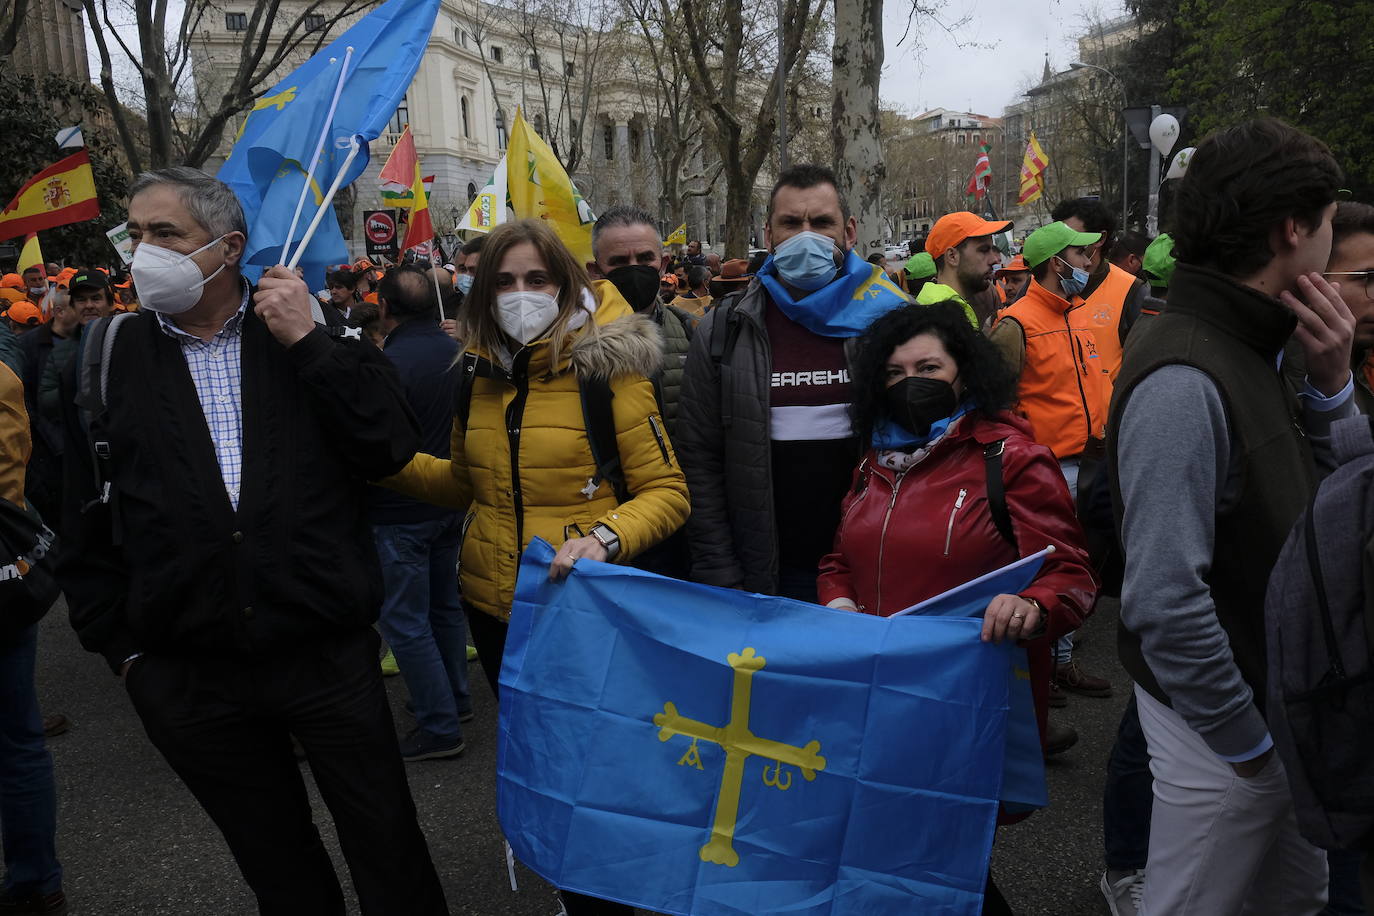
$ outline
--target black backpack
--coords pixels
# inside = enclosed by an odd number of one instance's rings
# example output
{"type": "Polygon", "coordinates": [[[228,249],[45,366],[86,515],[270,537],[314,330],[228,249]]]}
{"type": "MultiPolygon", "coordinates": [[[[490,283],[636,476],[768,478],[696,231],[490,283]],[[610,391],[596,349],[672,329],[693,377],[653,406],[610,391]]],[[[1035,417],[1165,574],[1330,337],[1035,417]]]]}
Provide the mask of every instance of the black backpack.
{"type": "Polygon", "coordinates": [[[1319,487],[1310,505],[1289,536],[1270,575],[1266,599],[1267,679],[1266,716],[1273,740],[1286,769],[1301,834],[1312,843],[1327,850],[1359,847],[1374,830],[1374,641],[1370,625],[1374,623],[1374,432],[1369,418],[1360,416],[1338,422],[1332,429],[1333,452],[1340,466],[1319,487]]]}
{"type": "Polygon", "coordinates": [[[43,617],[55,602],[61,589],[53,575],[56,535],[30,510],[26,510],[8,500],[0,499],[0,643],[12,639],[43,617]]]}

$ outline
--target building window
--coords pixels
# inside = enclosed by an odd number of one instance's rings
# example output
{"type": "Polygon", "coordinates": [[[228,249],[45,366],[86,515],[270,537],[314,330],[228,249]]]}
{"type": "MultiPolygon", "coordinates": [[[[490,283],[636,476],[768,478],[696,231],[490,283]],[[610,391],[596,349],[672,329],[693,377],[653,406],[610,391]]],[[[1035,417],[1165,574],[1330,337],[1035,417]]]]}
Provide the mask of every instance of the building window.
{"type": "Polygon", "coordinates": [[[973,137],[973,142],[975,146],[981,145],[981,136],[976,133],[973,137]]]}
{"type": "Polygon", "coordinates": [[[543,114],[535,114],[533,123],[536,133],[542,136],[544,135],[544,126],[545,124],[543,114]]]}
{"type": "Polygon", "coordinates": [[[226,22],[226,29],[230,31],[247,31],[247,17],[246,13],[240,13],[228,12],[225,14],[226,22]]]}
{"type": "Polygon", "coordinates": [[[564,68],[566,77],[571,78],[576,77],[576,72],[575,63],[571,61],[567,61],[564,68]]]}
{"type": "Polygon", "coordinates": [[[614,125],[606,125],[603,129],[604,154],[607,161],[611,161],[615,159],[614,148],[614,125]]]}
{"type": "Polygon", "coordinates": [[[325,17],[321,14],[308,14],[304,16],[304,28],[307,33],[315,32],[323,29],[325,24],[325,17]]]}
{"type": "Polygon", "coordinates": [[[397,135],[401,134],[408,125],[408,103],[404,96],[390,121],[387,128],[388,133],[397,135]]]}
{"type": "Polygon", "coordinates": [[[501,63],[503,60],[503,49],[499,46],[492,45],[489,50],[489,56],[491,60],[497,63],[501,63]]]}
{"type": "Polygon", "coordinates": [[[967,135],[963,134],[959,134],[957,137],[957,145],[966,145],[967,135]]]}
{"type": "Polygon", "coordinates": [[[497,138],[497,145],[499,150],[504,150],[507,146],[507,136],[503,114],[498,110],[495,117],[495,121],[497,138]]]}
{"type": "Polygon", "coordinates": [[[476,186],[473,182],[469,182],[467,186],[468,200],[470,202],[476,199],[478,190],[476,186]]]}
{"type": "Polygon", "coordinates": [[[531,53],[528,58],[528,64],[530,69],[537,72],[540,68],[539,58],[537,53],[531,53]]]}
{"type": "Polygon", "coordinates": [[[455,28],[454,31],[454,40],[456,44],[465,49],[468,47],[468,34],[465,29],[455,28]]]}
{"type": "Polygon", "coordinates": [[[632,161],[639,162],[641,146],[641,130],[637,127],[631,127],[629,133],[630,156],[632,161]]]}
{"type": "Polygon", "coordinates": [[[469,101],[466,96],[460,96],[460,112],[462,129],[464,138],[471,138],[470,123],[470,110],[469,101]]]}

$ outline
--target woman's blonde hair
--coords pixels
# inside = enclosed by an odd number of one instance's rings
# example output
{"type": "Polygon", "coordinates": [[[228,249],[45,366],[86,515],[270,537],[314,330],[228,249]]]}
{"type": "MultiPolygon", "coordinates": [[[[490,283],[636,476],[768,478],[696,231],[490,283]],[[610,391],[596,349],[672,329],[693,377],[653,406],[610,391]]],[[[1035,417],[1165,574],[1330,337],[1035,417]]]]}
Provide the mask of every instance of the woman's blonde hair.
{"type": "MultiPolygon", "coordinates": [[[[555,234],[541,219],[526,219],[500,225],[486,237],[472,287],[460,306],[457,319],[464,332],[464,346],[466,351],[482,351],[488,358],[518,348],[501,328],[496,318],[497,280],[504,257],[515,246],[526,243],[533,245],[545,265],[552,282],[558,286],[559,313],[546,335],[550,338],[550,364],[554,372],[559,371],[570,331],[569,322],[583,306],[584,291],[590,286],[590,280],[584,268],[555,234]]],[[[589,315],[588,327],[595,333],[595,320],[589,315]]]]}

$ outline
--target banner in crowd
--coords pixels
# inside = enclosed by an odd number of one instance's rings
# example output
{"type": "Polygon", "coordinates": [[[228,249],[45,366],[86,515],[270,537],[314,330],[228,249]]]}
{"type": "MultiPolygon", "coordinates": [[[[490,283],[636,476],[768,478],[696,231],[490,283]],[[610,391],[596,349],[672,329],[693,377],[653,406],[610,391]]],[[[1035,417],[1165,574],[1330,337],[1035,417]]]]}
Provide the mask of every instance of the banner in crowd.
{"type": "MultiPolygon", "coordinates": [[[[959,616],[883,618],[675,580],[617,565],[580,561],[564,583],[547,580],[554,548],[536,539],[523,556],[502,669],[498,759],[498,813],[507,838],[519,859],[556,886],[671,914],[979,914],[1002,783],[1012,646],[980,641],[981,621],[959,616]]],[[[1034,564],[992,578],[967,594],[968,609],[981,611],[994,593],[1020,591],[1035,573],[1034,564]]]]}
{"type": "Polygon", "coordinates": [[[982,200],[987,194],[991,181],[992,169],[989,155],[991,148],[989,144],[983,144],[980,148],[966,191],[969,196],[975,200],[982,200]]]}
{"type": "Polygon", "coordinates": [[[664,242],[665,245],[686,245],[688,241],[687,236],[687,224],[684,222],[667,237],[664,242]]]}
{"type": "MultiPolygon", "coordinates": [[[[439,0],[389,0],[364,17],[259,98],[248,115],[229,156],[217,175],[238,195],[250,229],[243,262],[264,267],[281,262],[284,248],[301,240],[337,176],[345,186],[355,180],[369,164],[367,143],[376,139],[392,117],[412,81],[427,44],[439,6],[439,0]],[[359,145],[357,154],[349,158],[355,143],[359,145]],[[320,158],[310,174],[317,150],[320,158]],[[297,213],[304,192],[305,206],[297,213]]],[[[301,261],[309,273],[349,259],[338,221],[328,212],[307,246],[301,261]]]]}
{"type": "Polygon", "coordinates": [[[88,152],[84,148],[39,172],[26,182],[0,214],[0,241],[39,231],[99,217],[100,211],[88,152]]]}
{"type": "Polygon", "coordinates": [[[491,178],[474,199],[463,219],[455,228],[456,232],[468,231],[489,232],[494,228],[507,220],[508,196],[507,171],[508,155],[503,155],[491,178]]]}
{"type": "Polygon", "coordinates": [[[133,251],[133,244],[128,230],[127,221],[114,227],[106,232],[107,237],[120,257],[123,264],[127,266],[132,263],[133,251]]]}
{"type": "Polygon", "coordinates": [[[532,129],[518,108],[508,146],[509,167],[507,173],[509,201],[517,219],[536,218],[545,220],[581,264],[594,261],[591,246],[591,231],[595,218],[550,146],[532,129]]]}

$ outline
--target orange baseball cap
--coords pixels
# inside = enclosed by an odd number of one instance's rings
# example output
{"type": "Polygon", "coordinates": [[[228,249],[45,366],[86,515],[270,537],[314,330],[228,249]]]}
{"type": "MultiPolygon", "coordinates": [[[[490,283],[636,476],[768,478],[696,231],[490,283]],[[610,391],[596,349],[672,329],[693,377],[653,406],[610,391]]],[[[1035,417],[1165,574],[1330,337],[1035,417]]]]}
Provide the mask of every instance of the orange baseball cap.
{"type": "Polygon", "coordinates": [[[970,212],[960,211],[942,216],[931,229],[926,241],[926,251],[934,258],[938,258],[951,248],[955,247],[968,239],[991,235],[1006,230],[1012,226],[1012,221],[988,221],[970,212]]]}
{"type": "Polygon", "coordinates": [[[1009,272],[1027,271],[1030,269],[1021,254],[1017,254],[1012,259],[997,270],[997,274],[1009,272]]]}
{"type": "Polygon", "coordinates": [[[31,302],[25,301],[19,301],[11,304],[5,314],[8,319],[17,324],[31,326],[37,326],[43,323],[43,316],[41,310],[31,302]]]}
{"type": "Polygon", "coordinates": [[[79,272],[76,268],[68,267],[60,271],[55,277],[55,282],[57,286],[65,288],[69,285],[71,278],[79,272]]]}
{"type": "Polygon", "coordinates": [[[26,300],[27,296],[22,291],[7,287],[2,287],[0,290],[0,303],[5,303],[26,300]]]}
{"type": "Polygon", "coordinates": [[[675,288],[678,286],[678,280],[675,274],[665,274],[660,277],[660,285],[675,288]]]}
{"type": "Polygon", "coordinates": [[[0,278],[0,288],[11,288],[19,290],[25,290],[25,285],[21,275],[17,273],[8,273],[0,278]]]}

